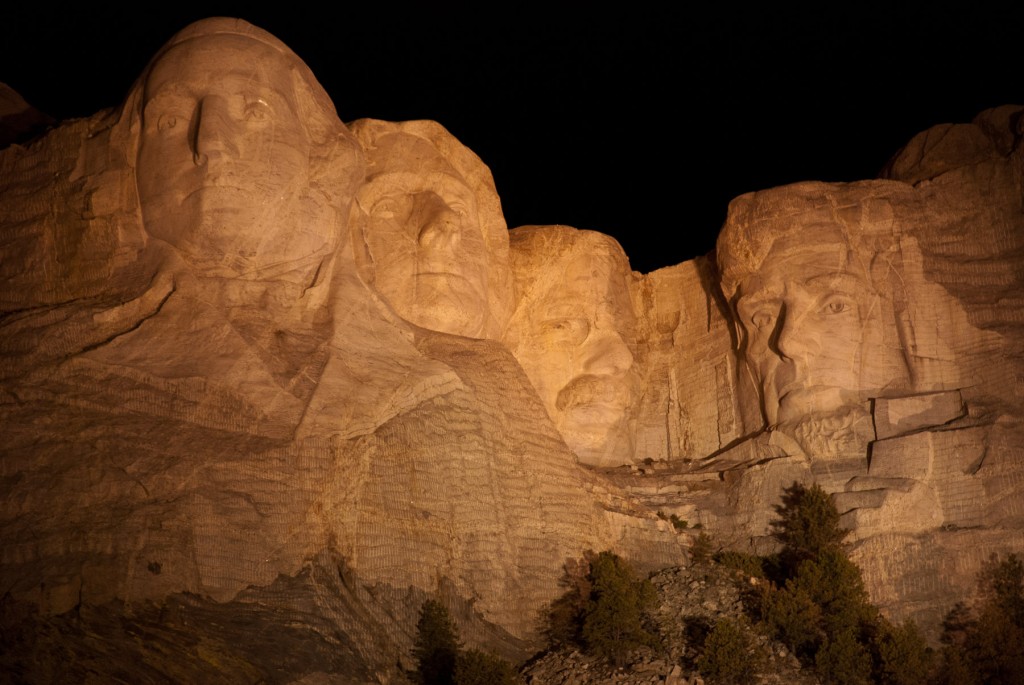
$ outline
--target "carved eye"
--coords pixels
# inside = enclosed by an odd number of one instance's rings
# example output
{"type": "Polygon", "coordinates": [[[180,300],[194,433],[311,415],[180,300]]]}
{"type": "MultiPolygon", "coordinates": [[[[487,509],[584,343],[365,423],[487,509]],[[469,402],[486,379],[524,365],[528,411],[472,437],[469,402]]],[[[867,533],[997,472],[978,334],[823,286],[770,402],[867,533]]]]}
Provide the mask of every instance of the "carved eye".
{"type": "Polygon", "coordinates": [[[399,200],[389,197],[376,202],[371,209],[371,214],[374,218],[381,219],[393,219],[399,212],[399,200]]]}
{"type": "Polygon", "coordinates": [[[825,303],[822,310],[825,314],[832,315],[836,315],[844,313],[851,309],[851,304],[843,298],[832,298],[825,303]]]}
{"type": "Polygon", "coordinates": [[[756,328],[760,329],[770,327],[773,323],[775,319],[775,314],[772,310],[763,309],[755,312],[751,317],[751,322],[756,328]]]}
{"type": "Polygon", "coordinates": [[[177,113],[164,113],[159,116],[157,124],[157,130],[160,132],[166,132],[176,127],[182,118],[177,113]]]}
{"type": "Polygon", "coordinates": [[[265,100],[257,98],[246,101],[243,115],[246,121],[257,123],[262,122],[269,121],[271,116],[271,109],[269,105],[265,100]]]}
{"type": "Polygon", "coordinates": [[[550,320],[545,324],[545,328],[549,336],[557,342],[561,342],[576,345],[582,344],[589,337],[590,327],[589,320],[582,318],[566,318],[550,320]]]}

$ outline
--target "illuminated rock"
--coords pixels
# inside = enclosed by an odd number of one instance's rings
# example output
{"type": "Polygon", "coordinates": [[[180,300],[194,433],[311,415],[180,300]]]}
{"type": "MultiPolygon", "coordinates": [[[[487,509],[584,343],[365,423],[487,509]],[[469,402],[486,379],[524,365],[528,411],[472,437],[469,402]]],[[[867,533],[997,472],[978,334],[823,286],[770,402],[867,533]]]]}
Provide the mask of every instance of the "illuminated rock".
{"type": "Polygon", "coordinates": [[[497,339],[511,314],[512,293],[508,251],[508,234],[491,174],[483,162],[435,121],[419,121],[394,123],[363,118],[350,126],[366,152],[368,172],[357,198],[361,210],[355,233],[356,257],[365,280],[405,319],[427,329],[471,337],[497,339]]]}
{"type": "MultiPolygon", "coordinates": [[[[487,167],[436,124],[363,122],[350,133],[305,64],[275,38],[239,20],[213,18],[187,27],[157,54],[120,109],[64,126],[32,145],[2,152],[3,318],[0,322],[4,479],[1,577],[11,601],[28,601],[50,615],[120,602],[132,607],[196,597],[203,611],[252,616],[256,606],[277,608],[320,639],[338,633],[361,668],[391,669],[407,655],[420,602],[428,595],[446,596],[478,630],[476,641],[516,652],[537,638],[537,611],[559,593],[562,564],[589,549],[617,549],[644,569],[683,561],[683,552],[670,526],[582,467],[564,443],[514,356],[495,339],[509,316],[512,296],[505,227],[487,167]],[[416,288],[426,299],[410,301],[393,288],[412,263],[408,278],[440,278],[454,290],[416,288]],[[442,254],[439,247],[475,243],[475,252],[442,254]],[[417,244],[427,251],[403,262],[417,244]]],[[[199,630],[210,640],[229,640],[220,621],[199,630]]],[[[231,649],[260,651],[240,635],[231,649]]]]}

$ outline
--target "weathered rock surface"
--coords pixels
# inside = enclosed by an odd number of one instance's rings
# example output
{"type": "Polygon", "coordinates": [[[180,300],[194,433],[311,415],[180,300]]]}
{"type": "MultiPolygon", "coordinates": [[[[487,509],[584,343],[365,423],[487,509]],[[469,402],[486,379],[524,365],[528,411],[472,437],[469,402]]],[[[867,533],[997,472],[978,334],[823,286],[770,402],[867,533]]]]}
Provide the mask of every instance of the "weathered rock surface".
{"type": "MultiPolygon", "coordinates": [[[[65,126],[28,147],[10,147],[2,154],[3,302],[0,416],[6,433],[0,456],[6,493],[0,514],[3,544],[0,580],[10,601],[52,617],[77,611],[108,627],[120,610],[153,627],[164,608],[193,595],[200,610],[242,621],[296,623],[346,652],[324,664],[325,672],[370,681],[407,658],[419,603],[434,593],[451,598],[472,643],[521,657],[536,637],[537,611],[557,594],[560,566],[588,549],[615,548],[647,569],[683,561],[667,524],[577,463],[514,357],[491,336],[513,291],[491,261],[508,270],[507,241],[486,167],[434,123],[402,129],[430,133],[451,164],[467,163],[458,182],[480,189],[479,216],[496,239],[454,263],[487,275],[481,328],[429,326],[388,290],[379,260],[358,267],[350,227],[376,230],[353,199],[363,183],[385,183],[389,201],[420,200],[439,188],[387,182],[376,156],[384,145],[364,151],[303,63],[277,40],[242,21],[209,19],[180,32],[156,57],[119,110],[65,126]],[[383,287],[380,293],[362,278],[372,266],[383,287]],[[343,566],[349,591],[327,580],[343,566]]],[[[467,241],[434,239],[453,228],[449,204],[418,229],[433,254],[467,241]]],[[[242,641],[232,657],[249,663],[258,645],[242,641]]],[[[417,157],[395,143],[391,166],[417,157]]],[[[235,645],[234,634],[211,629],[209,640],[235,645]]],[[[387,169],[407,182],[408,168],[387,169]]],[[[168,652],[194,654],[179,644],[168,652]]]]}
{"type": "Polygon", "coordinates": [[[49,126],[55,123],[53,118],[43,113],[25,101],[21,95],[4,83],[0,83],[0,148],[5,147],[13,143],[27,140],[42,133],[49,126]]]}
{"type": "Polygon", "coordinates": [[[888,166],[888,179],[845,184],[805,183],[748,194],[734,201],[718,244],[717,257],[743,375],[753,380],[754,388],[736,387],[738,401],[761,414],[763,429],[701,460],[656,465],[614,477],[641,499],[690,521],[700,521],[737,549],[764,552],[772,547],[767,528],[780,488],[795,480],[818,482],[831,491],[856,544],[854,552],[874,599],[894,617],[912,616],[933,635],[942,612],[972,592],[976,571],[991,552],[1021,551],[1020,485],[1024,470],[1021,379],[1024,375],[1021,295],[1024,291],[1024,160],[1020,146],[1021,107],[1004,107],[982,113],[972,124],[936,128],[915,138],[888,166]]]}
{"type": "Polygon", "coordinates": [[[1024,162],[1021,107],[990,109],[972,123],[938,127],[916,137],[889,164],[884,179],[845,184],[805,183],[748,194],[733,202],[715,254],[641,276],[610,237],[562,226],[505,228],[492,178],[483,162],[434,122],[341,124],[329,98],[301,60],[275,38],[239,20],[217,19],[187,27],[159,52],[119,108],[62,125],[38,140],[0,150],[0,477],[0,569],[6,626],[25,639],[15,657],[32,679],[77,678],[80,670],[45,671],[63,636],[94,672],[112,676],[141,653],[131,644],[140,630],[168,649],[145,667],[198,680],[252,678],[283,682],[384,682],[406,666],[418,604],[439,595],[452,607],[467,642],[519,659],[536,647],[537,612],[557,594],[561,564],[588,549],[615,549],[644,571],[681,563],[686,555],[662,511],[702,525],[727,547],[766,552],[774,543],[767,533],[782,488],[794,480],[817,481],[835,494],[871,594],[892,617],[915,616],[928,631],[942,612],[971,592],[975,572],[991,551],[1024,550],[1024,162]],[[309,643],[306,666],[275,670],[270,657],[309,643]],[[272,650],[249,625],[295,631],[272,650]]]}

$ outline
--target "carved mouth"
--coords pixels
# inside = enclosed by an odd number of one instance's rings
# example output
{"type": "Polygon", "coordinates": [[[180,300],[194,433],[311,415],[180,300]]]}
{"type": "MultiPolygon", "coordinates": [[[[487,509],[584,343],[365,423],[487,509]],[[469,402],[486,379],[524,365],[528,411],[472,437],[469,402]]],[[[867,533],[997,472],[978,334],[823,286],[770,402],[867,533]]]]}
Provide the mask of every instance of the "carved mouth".
{"type": "Polygon", "coordinates": [[[480,301],[484,300],[484,294],[477,281],[467,277],[463,274],[447,271],[428,271],[417,274],[416,279],[424,282],[424,287],[435,293],[444,292],[457,298],[468,296],[480,301]]]}

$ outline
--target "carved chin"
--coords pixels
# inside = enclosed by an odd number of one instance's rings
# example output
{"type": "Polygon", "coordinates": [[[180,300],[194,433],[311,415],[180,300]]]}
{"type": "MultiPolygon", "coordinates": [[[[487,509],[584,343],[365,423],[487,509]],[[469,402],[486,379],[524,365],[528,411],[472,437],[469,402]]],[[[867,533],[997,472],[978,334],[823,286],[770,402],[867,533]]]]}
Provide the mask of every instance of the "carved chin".
{"type": "Polygon", "coordinates": [[[582,463],[598,466],[619,466],[631,461],[632,451],[621,408],[616,409],[596,407],[581,407],[570,412],[563,418],[562,429],[563,438],[582,463]]]}
{"type": "Polygon", "coordinates": [[[584,376],[574,380],[559,393],[556,402],[559,427],[566,442],[584,463],[600,466],[617,466],[630,461],[632,452],[626,422],[626,415],[630,394],[629,387],[618,378],[597,376],[584,376]]]}
{"type": "Polygon", "coordinates": [[[487,302],[483,294],[463,277],[452,274],[421,274],[415,278],[415,291],[407,294],[395,307],[399,314],[416,325],[432,330],[470,337],[479,337],[483,332],[487,309],[487,302]]]}

